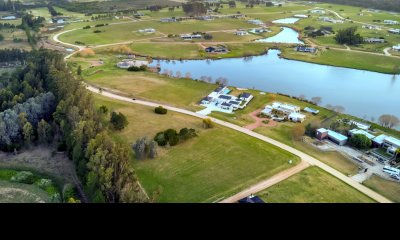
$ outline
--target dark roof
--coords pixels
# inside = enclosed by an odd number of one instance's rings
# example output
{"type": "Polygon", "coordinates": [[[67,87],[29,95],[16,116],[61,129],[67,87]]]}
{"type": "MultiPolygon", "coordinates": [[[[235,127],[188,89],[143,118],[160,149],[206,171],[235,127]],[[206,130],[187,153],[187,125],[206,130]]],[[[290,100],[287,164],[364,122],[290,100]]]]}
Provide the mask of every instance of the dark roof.
{"type": "Polygon", "coordinates": [[[208,101],[212,100],[212,98],[207,96],[208,97],[205,97],[201,100],[204,101],[202,100],[208,101]]]}
{"type": "Polygon", "coordinates": [[[239,96],[242,98],[248,98],[252,95],[249,93],[245,93],[247,92],[243,93],[239,96]]]}
{"type": "Polygon", "coordinates": [[[234,101],[229,101],[230,105],[231,104],[237,105],[241,103],[240,102],[234,101]]]}
{"type": "Polygon", "coordinates": [[[250,197],[250,196],[239,200],[238,202],[241,203],[265,203],[260,197],[256,196],[250,197]]]}
{"type": "Polygon", "coordinates": [[[224,95],[220,95],[219,98],[222,99],[230,100],[232,97],[230,96],[224,95]]]}
{"type": "Polygon", "coordinates": [[[221,106],[225,106],[230,107],[232,105],[230,104],[225,102],[221,104],[221,106]]]}

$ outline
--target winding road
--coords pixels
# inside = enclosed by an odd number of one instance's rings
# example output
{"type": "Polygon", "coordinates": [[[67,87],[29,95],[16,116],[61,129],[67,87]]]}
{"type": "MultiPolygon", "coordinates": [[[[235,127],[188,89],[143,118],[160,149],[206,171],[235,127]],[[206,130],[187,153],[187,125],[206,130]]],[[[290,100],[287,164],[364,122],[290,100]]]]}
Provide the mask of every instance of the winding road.
{"type": "MultiPolygon", "coordinates": [[[[354,180],[322,162],[307,154],[280,142],[270,138],[234,124],[214,118],[206,116],[184,109],[143,100],[136,100],[116,94],[104,89],[100,90],[99,88],[85,84],[87,89],[92,92],[113,99],[142,105],[152,107],[162,106],[169,110],[201,119],[210,118],[215,123],[258,139],[278,147],[300,157],[301,160],[312,166],[317,166],[361,192],[378,202],[383,203],[391,203],[390,200],[354,180]]],[[[223,202],[234,202],[238,197],[245,196],[248,192],[255,193],[256,191],[260,191],[296,173],[293,169],[291,173],[281,173],[282,175],[278,174],[269,179],[267,179],[237,194],[222,201],[223,202]]]]}

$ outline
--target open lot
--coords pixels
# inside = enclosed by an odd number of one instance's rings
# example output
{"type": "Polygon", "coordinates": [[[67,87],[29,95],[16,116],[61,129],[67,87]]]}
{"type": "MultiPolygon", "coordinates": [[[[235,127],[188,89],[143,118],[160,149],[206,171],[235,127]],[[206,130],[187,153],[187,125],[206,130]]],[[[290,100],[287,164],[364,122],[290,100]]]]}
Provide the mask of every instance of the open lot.
{"type": "Polygon", "coordinates": [[[120,111],[126,115],[130,123],[128,127],[122,131],[120,135],[129,142],[135,141],[137,137],[146,136],[150,137],[157,132],[170,127],[178,128],[183,127],[192,127],[199,131],[199,136],[186,142],[170,148],[160,150],[159,157],[153,160],[147,160],[141,161],[133,160],[133,165],[143,186],[150,193],[161,187],[162,192],[158,200],[160,202],[212,202],[227,196],[261,180],[269,177],[293,165],[288,164],[288,160],[294,160],[295,164],[299,162],[298,158],[280,149],[250,137],[219,126],[208,130],[202,130],[200,120],[170,112],[166,115],[156,115],[150,108],[110,100],[96,96],[97,103],[106,105],[113,110],[120,111]]]}
{"type": "Polygon", "coordinates": [[[395,202],[399,203],[400,201],[400,184],[397,182],[390,181],[380,178],[379,176],[373,175],[373,176],[363,183],[365,185],[370,188],[395,202]]]}
{"type": "Polygon", "coordinates": [[[301,172],[257,194],[259,196],[268,203],[370,203],[374,202],[373,200],[334,177],[317,167],[309,167],[301,172]]]}

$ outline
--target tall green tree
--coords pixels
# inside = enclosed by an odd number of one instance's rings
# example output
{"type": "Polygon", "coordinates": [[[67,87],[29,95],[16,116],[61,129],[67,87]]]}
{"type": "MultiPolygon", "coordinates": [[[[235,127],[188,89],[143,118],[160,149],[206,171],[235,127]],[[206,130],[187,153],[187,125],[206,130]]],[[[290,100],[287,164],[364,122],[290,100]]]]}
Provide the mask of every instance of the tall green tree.
{"type": "Polygon", "coordinates": [[[32,123],[26,122],[24,126],[23,127],[23,133],[25,144],[29,147],[31,145],[34,131],[33,132],[33,128],[31,124],[32,123]]]}

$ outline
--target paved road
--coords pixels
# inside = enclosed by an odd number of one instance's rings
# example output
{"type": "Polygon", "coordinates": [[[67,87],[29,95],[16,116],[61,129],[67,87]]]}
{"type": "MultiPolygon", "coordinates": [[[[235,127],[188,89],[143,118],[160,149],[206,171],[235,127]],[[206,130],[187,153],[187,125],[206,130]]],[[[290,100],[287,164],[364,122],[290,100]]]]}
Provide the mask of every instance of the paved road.
{"type": "Polygon", "coordinates": [[[98,88],[91,86],[87,86],[88,90],[106,97],[123,101],[152,107],[156,107],[161,105],[167,109],[176,112],[184,114],[203,119],[205,118],[209,118],[215,123],[234,130],[253,137],[276,146],[291,153],[300,157],[304,161],[311,165],[317,166],[334,176],[378,202],[385,203],[391,203],[391,201],[379,194],[361,184],[331,167],[323,163],[307,154],[280,142],[247,129],[228,122],[223,121],[218,119],[206,116],[201,115],[191,111],[161,104],[147,101],[139,100],[134,100],[130,98],[118,95],[104,90],[100,93],[98,88]]]}
{"type": "Polygon", "coordinates": [[[219,202],[222,203],[235,203],[239,201],[241,199],[261,191],[294,175],[305,169],[311,165],[309,163],[305,161],[301,161],[298,165],[289,169],[283,171],[267,179],[248,188],[232,196],[221,201],[219,202]]]}

